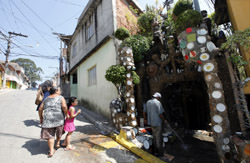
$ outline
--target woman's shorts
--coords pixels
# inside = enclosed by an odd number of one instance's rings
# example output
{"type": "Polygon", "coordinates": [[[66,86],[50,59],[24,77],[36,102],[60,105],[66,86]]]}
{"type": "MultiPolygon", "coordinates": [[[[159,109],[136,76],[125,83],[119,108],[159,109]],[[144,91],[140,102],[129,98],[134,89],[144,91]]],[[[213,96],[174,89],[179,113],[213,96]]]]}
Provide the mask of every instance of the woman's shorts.
{"type": "Polygon", "coordinates": [[[46,140],[54,138],[52,139],[54,139],[56,134],[57,137],[61,137],[64,133],[64,125],[63,125],[61,126],[60,126],[52,128],[42,128],[41,133],[41,139],[45,139],[46,140]]]}

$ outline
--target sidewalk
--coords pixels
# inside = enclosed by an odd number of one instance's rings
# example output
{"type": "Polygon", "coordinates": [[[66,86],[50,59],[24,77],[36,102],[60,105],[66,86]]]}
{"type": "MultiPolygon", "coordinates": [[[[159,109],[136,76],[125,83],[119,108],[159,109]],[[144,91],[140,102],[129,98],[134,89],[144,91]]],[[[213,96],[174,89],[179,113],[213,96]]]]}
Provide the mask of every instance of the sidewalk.
{"type": "Polygon", "coordinates": [[[85,108],[81,106],[78,106],[82,111],[80,115],[81,116],[88,120],[91,123],[99,130],[100,134],[105,135],[111,137],[113,137],[113,141],[123,146],[123,147],[128,149],[138,157],[140,157],[143,159],[139,159],[134,162],[139,163],[144,163],[149,162],[160,163],[165,162],[147,152],[141,149],[136,147],[136,145],[131,142],[126,140],[127,139],[122,136],[124,133],[122,134],[116,129],[108,119],[99,114],[85,108]]]}
{"type": "Polygon", "coordinates": [[[108,119],[101,115],[97,113],[87,109],[82,106],[78,106],[78,108],[82,110],[81,114],[79,115],[82,116],[87,119],[90,123],[94,124],[96,128],[97,127],[99,129],[101,134],[105,135],[114,134],[112,133],[119,134],[119,131],[112,125],[111,121],[108,120],[108,119]]]}
{"type": "Polygon", "coordinates": [[[119,143],[110,137],[111,133],[117,132],[115,128],[112,127],[111,123],[109,123],[108,119],[99,114],[96,113],[81,106],[77,106],[77,108],[82,110],[81,114],[76,118],[76,131],[72,137],[72,143],[77,149],[73,151],[71,151],[73,159],[74,157],[74,162],[82,162],[83,159],[86,162],[95,163],[99,162],[112,163],[123,163],[127,162],[136,163],[147,163],[141,159],[132,152],[127,149],[119,143]],[[93,160],[93,156],[95,159],[97,160],[93,160]]]}

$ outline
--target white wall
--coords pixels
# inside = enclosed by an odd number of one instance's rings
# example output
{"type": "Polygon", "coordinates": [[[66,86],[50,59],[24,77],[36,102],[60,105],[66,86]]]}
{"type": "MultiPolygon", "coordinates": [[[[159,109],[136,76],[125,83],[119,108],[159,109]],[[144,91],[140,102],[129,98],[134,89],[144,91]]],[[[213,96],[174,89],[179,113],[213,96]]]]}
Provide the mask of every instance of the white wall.
{"type": "Polygon", "coordinates": [[[112,39],[111,39],[105,43],[101,48],[94,53],[85,61],[78,67],[78,83],[77,85],[78,91],[77,91],[79,100],[83,99],[89,101],[93,105],[95,110],[100,113],[101,113],[108,117],[110,116],[109,105],[112,99],[116,98],[117,96],[117,91],[114,85],[110,82],[105,79],[106,70],[112,65],[116,65],[116,54],[114,44],[112,39]],[[88,86],[88,70],[95,65],[96,65],[97,84],[92,86],[88,86]]]}
{"type": "Polygon", "coordinates": [[[97,18],[97,21],[94,20],[94,25],[96,28],[94,34],[90,39],[86,41],[86,40],[85,29],[86,31],[85,22],[86,22],[88,17],[83,17],[83,19],[79,22],[78,27],[75,32],[73,36],[72,42],[70,48],[71,48],[70,63],[70,69],[71,69],[85,56],[99,43],[108,35],[112,35],[114,31],[112,10],[112,0],[102,0],[98,5],[96,8],[96,13],[94,9],[91,9],[87,12],[84,14],[97,15],[93,17],[95,18],[93,19],[97,18]],[[76,44],[76,50],[77,48],[76,56],[72,57],[73,48],[72,48],[75,42],[76,44]]]}

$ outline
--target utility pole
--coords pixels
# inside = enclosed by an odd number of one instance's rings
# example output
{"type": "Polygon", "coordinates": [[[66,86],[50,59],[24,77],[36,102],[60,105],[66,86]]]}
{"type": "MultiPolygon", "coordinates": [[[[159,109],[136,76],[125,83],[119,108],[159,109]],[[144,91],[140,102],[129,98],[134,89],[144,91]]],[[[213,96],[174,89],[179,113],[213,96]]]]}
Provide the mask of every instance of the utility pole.
{"type": "Polygon", "coordinates": [[[62,87],[62,81],[63,67],[63,59],[62,54],[63,56],[62,47],[62,40],[59,38],[64,34],[54,32],[51,34],[57,35],[60,40],[60,50],[59,65],[59,86],[62,87]]]}
{"type": "MultiPolygon", "coordinates": [[[[63,48],[62,46],[63,40],[69,40],[68,36],[65,35],[65,34],[53,32],[52,34],[57,35],[60,40],[60,51],[59,64],[59,68],[60,82],[59,84],[62,89],[63,82],[63,78],[62,76],[64,72],[63,67],[63,63],[64,65],[63,60],[63,48]]],[[[65,46],[65,41],[64,43],[64,48],[65,46]]]]}
{"type": "Polygon", "coordinates": [[[3,76],[3,79],[2,88],[6,88],[6,74],[8,73],[6,73],[8,69],[8,60],[10,52],[11,42],[12,35],[14,36],[29,37],[26,35],[24,35],[20,33],[19,34],[14,32],[8,32],[9,36],[8,37],[1,32],[2,35],[6,38],[7,38],[7,48],[5,54],[6,58],[5,63],[5,68],[3,76]]]}

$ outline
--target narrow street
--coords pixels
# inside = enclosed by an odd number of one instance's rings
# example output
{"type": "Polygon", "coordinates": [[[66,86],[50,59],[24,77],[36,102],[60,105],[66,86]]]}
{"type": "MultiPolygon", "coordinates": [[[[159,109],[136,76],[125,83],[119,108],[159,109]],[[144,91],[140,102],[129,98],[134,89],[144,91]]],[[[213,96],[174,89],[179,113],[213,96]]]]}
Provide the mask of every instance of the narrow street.
{"type": "MultiPolygon", "coordinates": [[[[87,121],[84,117],[80,115],[75,122],[76,130],[73,134],[72,139],[72,144],[77,148],[73,151],[66,151],[62,148],[58,149],[52,158],[47,158],[48,147],[46,141],[40,139],[40,131],[38,115],[36,109],[36,105],[34,104],[36,91],[28,90],[9,90],[5,92],[0,92],[0,106],[1,110],[0,119],[0,141],[1,145],[0,152],[0,162],[10,163],[17,162],[23,162],[27,163],[32,162],[50,162],[61,163],[65,162],[70,163],[78,162],[95,163],[135,162],[138,158],[118,144],[110,138],[100,134],[100,131],[87,121]]],[[[65,135],[64,133],[62,140],[64,139],[65,135]]]]}

